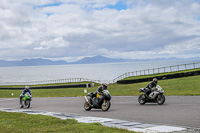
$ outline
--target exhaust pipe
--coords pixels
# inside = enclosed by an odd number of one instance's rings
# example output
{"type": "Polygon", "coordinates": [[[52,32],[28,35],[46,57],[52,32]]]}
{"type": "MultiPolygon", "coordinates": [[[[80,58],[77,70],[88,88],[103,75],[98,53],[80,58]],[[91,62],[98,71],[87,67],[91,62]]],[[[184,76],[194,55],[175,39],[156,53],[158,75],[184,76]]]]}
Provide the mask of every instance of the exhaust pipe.
{"type": "Polygon", "coordinates": [[[84,100],[89,103],[89,102],[86,96],[84,96],[84,100]]]}
{"type": "Polygon", "coordinates": [[[92,106],[88,100],[86,96],[83,97],[87,103],[91,106],[92,106]]]}
{"type": "Polygon", "coordinates": [[[84,100],[92,107],[92,106],[88,100],[86,96],[84,96],[84,100]]]}

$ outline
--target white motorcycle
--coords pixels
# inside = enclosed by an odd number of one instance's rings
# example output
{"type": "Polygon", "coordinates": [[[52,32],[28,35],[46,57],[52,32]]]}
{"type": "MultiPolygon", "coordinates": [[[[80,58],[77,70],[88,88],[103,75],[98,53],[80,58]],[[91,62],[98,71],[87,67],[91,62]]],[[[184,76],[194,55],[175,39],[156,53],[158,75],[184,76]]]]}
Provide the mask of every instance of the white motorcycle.
{"type": "Polygon", "coordinates": [[[158,85],[157,85],[155,90],[152,91],[149,95],[149,96],[146,94],[147,90],[147,88],[140,88],[140,92],[142,92],[145,94],[141,94],[138,99],[138,102],[142,105],[143,105],[148,102],[160,104],[158,105],[162,105],[165,101],[165,97],[163,93],[164,93],[164,90],[158,85]]]}

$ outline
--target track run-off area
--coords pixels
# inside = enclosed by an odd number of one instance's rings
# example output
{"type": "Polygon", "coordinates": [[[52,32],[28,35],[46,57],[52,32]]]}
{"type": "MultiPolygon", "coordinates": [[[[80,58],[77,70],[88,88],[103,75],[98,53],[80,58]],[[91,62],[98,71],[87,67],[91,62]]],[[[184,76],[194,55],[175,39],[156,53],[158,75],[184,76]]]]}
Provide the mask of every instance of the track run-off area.
{"type": "Polygon", "coordinates": [[[99,109],[93,109],[90,111],[85,111],[83,107],[85,101],[84,101],[83,97],[50,97],[38,98],[33,96],[31,103],[31,107],[27,109],[28,108],[23,109],[19,108],[19,98],[0,98],[0,109],[5,109],[22,110],[39,111],[54,112],[66,114],[73,114],[91,117],[96,117],[114,119],[141,123],[150,124],[162,125],[179,127],[184,128],[200,129],[200,96],[166,96],[166,102],[162,105],[158,105],[155,103],[147,103],[144,105],[140,105],[138,102],[138,96],[113,96],[111,100],[111,108],[105,112],[99,109]]]}

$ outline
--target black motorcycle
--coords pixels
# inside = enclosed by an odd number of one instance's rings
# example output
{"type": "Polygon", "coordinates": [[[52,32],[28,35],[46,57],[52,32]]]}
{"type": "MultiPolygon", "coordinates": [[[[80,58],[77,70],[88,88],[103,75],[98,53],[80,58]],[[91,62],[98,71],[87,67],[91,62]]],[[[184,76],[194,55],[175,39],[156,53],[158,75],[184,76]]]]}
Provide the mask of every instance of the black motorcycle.
{"type": "Polygon", "coordinates": [[[158,85],[157,85],[155,90],[154,90],[148,95],[146,94],[147,90],[147,88],[140,88],[140,92],[144,92],[144,94],[141,94],[138,99],[138,102],[142,105],[146,103],[147,102],[156,103],[160,105],[162,105],[165,101],[165,97],[163,93],[164,93],[164,90],[158,85]]]}
{"type": "Polygon", "coordinates": [[[102,91],[103,95],[99,95],[98,92],[95,97],[95,93],[88,93],[87,96],[84,96],[85,101],[84,105],[84,109],[87,111],[90,111],[92,108],[97,109],[102,109],[104,111],[110,110],[109,109],[111,105],[111,101],[110,103],[111,97],[111,95],[108,90],[104,90],[102,91]],[[100,103],[98,102],[101,101],[100,103]]]}

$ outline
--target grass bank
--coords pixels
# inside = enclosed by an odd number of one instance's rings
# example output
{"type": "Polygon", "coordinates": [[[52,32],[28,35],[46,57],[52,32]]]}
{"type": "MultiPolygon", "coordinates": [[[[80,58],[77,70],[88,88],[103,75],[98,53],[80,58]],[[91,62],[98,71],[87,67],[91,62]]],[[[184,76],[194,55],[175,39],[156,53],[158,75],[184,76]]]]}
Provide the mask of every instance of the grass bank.
{"type": "MultiPolygon", "coordinates": [[[[190,96],[196,95],[200,95],[200,75],[196,76],[186,77],[182,78],[172,79],[159,80],[158,83],[164,90],[165,91],[165,95],[192,95],[190,96]]],[[[100,84],[95,83],[94,87],[86,88],[72,88],[52,89],[32,89],[33,97],[72,97],[83,96],[85,95],[84,90],[85,89],[89,92],[94,92],[100,84]]],[[[108,85],[108,89],[110,92],[112,96],[118,96],[125,95],[123,96],[135,95],[139,95],[139,88],[144,88],[150,82],[141,82],[143,83],[127,84],[110,84],[108,85]]],[[[12,98],[10,97],[17,98],[21,94],[22,90],[17,90],[5,89],[1,90],[0,88],[0,98],[12,98]],[[11,93],[15,93],[12,97],[11,93]]],[[[18,87],[16,86],[11,86],[14,87],[18,87]]]]}
{"type": "Polygon", "coordinates": [[[138,79],[147,78],[151,78],[160,76],[164,76],[173,74],[184,73],[195,71],[199,71],[200,69],[200,68],[195,68],[197,69],[191,69],[178,71],[170,72],[162,73],[152,74],[146,75],[136,76],[128,77],[121,80],[129,80],[138,79]]]}
{"type": "Polygon", "coordinates": [[[98,123],[89,123],[91,124],[85,123],[79,123],[75,120],[73,119],[61,120],[61,119],[49,116],[37,115],[33,115],[22,113],[17,113],[1,112],[0,110],[0,133],[7,133],[11,132],[20,133],[36,133],[53,132],[60,133],[58,132],[67,133],[98,133],[96,132],[109,133],[113,132],[116,133],[130,133],[131,131],[115,128],[105,127],[98,123]]]}

